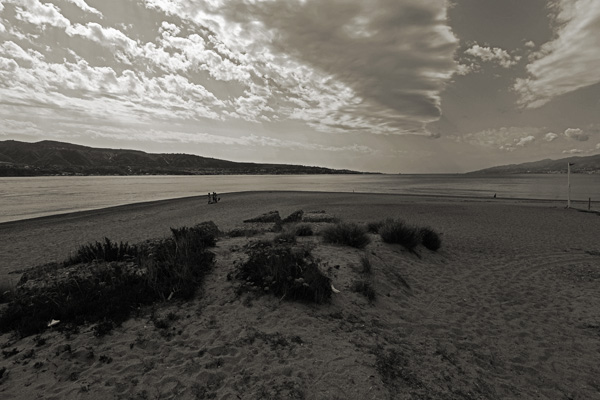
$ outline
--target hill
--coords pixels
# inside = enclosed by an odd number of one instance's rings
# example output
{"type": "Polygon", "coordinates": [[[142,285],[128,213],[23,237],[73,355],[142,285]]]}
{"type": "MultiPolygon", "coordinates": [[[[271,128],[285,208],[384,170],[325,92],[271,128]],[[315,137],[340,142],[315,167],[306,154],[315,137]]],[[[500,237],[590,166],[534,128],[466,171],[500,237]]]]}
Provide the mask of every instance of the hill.
{"type": "Polygon", "coordinates": [[[78,175],[206,175],[229,174],[359,174],[360,172],[299,165],[275,164],[241,163],[186,154],[155,154],[134,150],[96,148],[55,141],[43,141],[32,143],[8,140],[0,142],[0,176],[78,175]]]}
{"type": "Polygon", "coordinates": [[[572,173],[600,174],[600,155],[592,155],[594,156],[576,157],[570,157],[556,160],[550,159],[545,159],[540,161],[506,165],[493,167],[471,172],[468,174],[558,174],[567,172],[567,163],[571,163],[575,164],[571,168],[572,173]]]}

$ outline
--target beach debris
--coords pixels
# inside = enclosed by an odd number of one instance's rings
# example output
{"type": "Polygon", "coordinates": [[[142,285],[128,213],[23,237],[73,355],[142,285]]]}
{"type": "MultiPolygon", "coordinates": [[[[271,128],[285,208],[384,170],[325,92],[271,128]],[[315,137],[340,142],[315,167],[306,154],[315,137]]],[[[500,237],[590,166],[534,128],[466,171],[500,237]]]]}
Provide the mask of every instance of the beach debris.
{"type": "Polygon", "coordinates": [[[297,210],[282,220],[283,223],[299,222],[302,221],[302,218],[304,214],[304,211],[302,210],[297,210]]]}
{"type": "Polygon", "coordinates": [[[56,320],[52,319],[48,324],[48,325],[46,326],[51,327],[55,326],[60,323],[60,320],[56,320]]]}
{"type": "Polygon", "coordinates": [[[333,285],[332,283],[331,286],[332,292],[338,294],[336,293],[340,293],[340,290],[336,289],[333,285]]]}
{"type": "Polygon", "coordinates": [[[167,299],[168,301],[171,300],[175,292],[173,290],[169,295],[167,299]]]}
{"type": "Polygon", "coordinates": [[[278,211],[270,211],[259,216],[242,221],[245,223],[260,222],[268,223],[273,222],[280,222],[281,218],[278,211]]]}

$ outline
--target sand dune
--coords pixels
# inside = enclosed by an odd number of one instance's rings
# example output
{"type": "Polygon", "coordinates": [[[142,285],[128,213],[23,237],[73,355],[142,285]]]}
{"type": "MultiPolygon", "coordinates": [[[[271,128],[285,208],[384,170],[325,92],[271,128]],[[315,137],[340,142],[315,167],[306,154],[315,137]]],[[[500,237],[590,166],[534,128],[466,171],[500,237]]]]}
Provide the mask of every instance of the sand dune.
{"type": "Polygon", "coordinates": [[[18,340],[6,334],[0,340],[7,357],[0,358],[0,370],[6,369],[0,381],[0,397],[18,399],[109,398],[328,399],[413,399],[422,398],[477,399],[600,398],[600,241],[600,216],[562,209],[562,204],[511,202],[384,195],[289,193],[243,193],[224,197],[222,203],[210,206],[195,198],[131,206],[0,225],[3,276],[18,276],[8,272],[65,256],[79,244],[108,237],[133,242],[167,234],[170,226],[191,225],[211,218],[224,230],[243,225],[240,221],[274,209],[285,215],[297,210],[323,210],[346,221],[364,222],[395,216],[420,225],[429,225],[442,233],[443,247],[435,253],[420,247],[416,256],[397,245],[386,244],[375,234],[365,250],[322,244],[318,236],[300,239],[315,245],[313,252],[340,291],[328,305],[305,305],[251,292],[238,294],[239,281],[226,279],[245,258],[243,244],[258,238],[222,238],[216,246],[217,264],[199,296],[189,303],[171,302],[142,314],[102,338],[94,337],[89,326],[69,337],[52,330],[42,335],[44,343],[31,337],[18,340]],[[378,296],[373,304],[350,289],[353,281],[361,279],[360,258],[366,251],[373,265],[372,279],[378,296]],[[166,327],[158,328],[153,321],[164,320],[166,327]]]}

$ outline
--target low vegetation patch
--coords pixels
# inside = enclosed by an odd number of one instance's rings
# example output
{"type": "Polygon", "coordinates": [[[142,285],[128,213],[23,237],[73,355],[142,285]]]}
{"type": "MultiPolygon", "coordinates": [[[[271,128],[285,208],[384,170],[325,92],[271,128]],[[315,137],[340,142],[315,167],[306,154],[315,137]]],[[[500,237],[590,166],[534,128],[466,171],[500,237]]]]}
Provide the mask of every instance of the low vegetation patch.
{"type": "Polygon", "coordinates": [[[383,226],[384,222],[385,221],[371,221],[366,224],[366,228],[367,232],[371,233],[375,233],[375,234],[379,233],[379,229],[383,226]]]}
{"type": "Polygon", "coordinates": [[[371,275],[372,273],[372,268],[371,261],[368,255],[366,253],[361,255],[360,259],[361,269],[361,273],[365,274],[366,275],[371,275]]]}
{"type": "Polygon", "coordinates": [[[7,280],[8,281],[4,281],[0,282],[0,304],[3,304],[8,302],[12,299],[15,288],[14,284],[13,284],[7,280]]]}
{"type": "Polygon", "coordinates": [[[304,223],[302,223],[295,226],[295,234],[298,236],[312,236],[314,233],[312,228],[310,224],[304,223]]]}
{"type": "Polygon", "coordinates": [[[266,293],[271,293],[281,298],[318,303],[323,303],[330,300],[332,291],[331,286],[331,280],[321,272],[315,260],[306,248],[292,246],[288,244],[258,242],[249,249],[249,259],[239,267],[237,278],[245,281],[245,285],[250,285],[266,293]]]}
{"type": "Polygon", "coordinates": [[[426,228],[421,228],[421,236],[422,244],[428,249],[433,251],[437,251],[441,246],[441,239],[438,233],[428,227],[424,227],[426,228]]]}
{"type": "Polygon", "coordinates": [[[321,234],[325,243],[340,244],[358,248],[363,248],[369,244],[370,240],[364,228],[354,223],[339,223],[321,230],[321,234]]]}
{"type": "Polygon", "coordinates": [[[351,287],[352,291],[359,293],[365,296],[371,303],[375,301],[377,296],[375,291],[371,283],[367,281],[363,280],[359,280],[354,282],[351,287]]]}
{"type": "Polygon", "coordinates": [[[412,252],[421,242],[421,231],[418,227],[408,224],[401,220],[387,219],[379,229],[379,233],[383,241],[387,243],[400,244],[412,252]]]}
{"type": "Polygon", "coordinates": [[[214,263],[214,254],[206,249],[215,244],[218,232],[215,223],[207,222],[193,227],[172,229],[172,236],[164,239],[149,241],[133,246],[117,245],[107,239],[98,247],[97,243],[82,247],[76,255],[63,264],[51,264],[41,269],[43,273],[36,270],[24,274],[7,306],[0,315],[0,332],[15,330],[23,337],[43,331],[51,320],[60,321],[59,326],[69,323],[75,324],[99,322],[98,335],[105,334],[114,324],[118,324],[128,318],[132,311],[143,305],[170,298],[190,299],[214,263]],[[97,257],[78,263],[72,263],[83,254],[97,257]],[[120,249],[116,261],[114,249],[120,249]],[[130,249],[121,253],[122,248],[130,249]]]}

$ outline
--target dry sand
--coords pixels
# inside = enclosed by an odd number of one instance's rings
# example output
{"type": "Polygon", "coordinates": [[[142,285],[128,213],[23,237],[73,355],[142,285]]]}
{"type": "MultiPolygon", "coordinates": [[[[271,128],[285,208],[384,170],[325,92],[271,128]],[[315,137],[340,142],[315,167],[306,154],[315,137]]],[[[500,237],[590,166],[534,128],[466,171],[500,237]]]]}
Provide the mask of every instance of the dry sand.
{"type": "MultiPolygon", "coordinates": [[[[4,352],[16,349],[18,353],[0,360],[0,370],[7,368],[0,381],[0,397],[8,399],[120,398],[315,399],[541,399],[600,399],[600,216],[563,209],[563,204],[385,195],[278,192],[254,192],[222,196],[222,203],[207,206],[203,197],[142,204],[25,221],[0,224],[0,270],[4,277],[18,277],[8,272],[63,258],[83,243],[105,237],[133,242],[169,234],[169,228],[213,219],[223,231],[242,225],[242,220],[276,209],[284,216],[296,210],[324,210],[346,221],[365,222],[394,216],[421,225],[429,225],[443,234],[443,247],[436,253],[419,247],[420,258],[396,245],[384,244],[375,234],[366,250],[374,267],[371,278],[379,298],[372,304],[349,288],[354,280],[365,278],[359,273],[360,256],[366,251],[318,243],[313,251],[341,293],[335,294],[330,305],[312,306],[251,294],[236,295],[237,282],[226,277],[245,256],[242,247],[250,238],[223,238],[216,247],[217,267],[207,279],[202,295],[187,303],[174,302],[159,306],[154,313],[163,320],[170,311],[176,315],[166,329],[157,329],[147,314],[129,321],[106,337],[96,339],[88,326],[69,338],[52,330],[42,335],[46,342],[38,347],[33,337],[17,340],[8,335],[0,337],[4,352]]],[[[318,236],[301,240],[319,242],[318,236]]]]}

